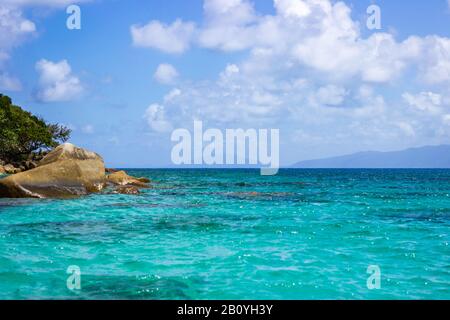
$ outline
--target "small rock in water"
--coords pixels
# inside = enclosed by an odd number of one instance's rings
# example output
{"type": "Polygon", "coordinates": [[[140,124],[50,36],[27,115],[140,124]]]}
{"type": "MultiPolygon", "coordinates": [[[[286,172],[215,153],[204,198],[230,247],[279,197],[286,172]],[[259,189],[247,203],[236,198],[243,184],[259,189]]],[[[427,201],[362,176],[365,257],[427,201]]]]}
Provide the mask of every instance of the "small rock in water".
{"type": "Polygon", "coordinates": [[[146,184],[151,180],[144,178],[137,178],[130,176],[124,171],[118,171],[107,176],[107,180],[112,183],[118,185],[124,186],[126,185],[130,185],[143,188],[150,187],[146,184]]]}
{"type": "Polygon", "coordinates": [[[143,177],[139,177],[141,178],[137,178],[135,179],[143,183],[150,183],[151,181],[150,179],[143,177]]]}
{"type": "Polygon", "coordinates": [[[133,195],[140,194],[140,192],[138,188],[134,186],[118,186],[114,192],[114,193],[123,194],[131,194],[133,195]]]}

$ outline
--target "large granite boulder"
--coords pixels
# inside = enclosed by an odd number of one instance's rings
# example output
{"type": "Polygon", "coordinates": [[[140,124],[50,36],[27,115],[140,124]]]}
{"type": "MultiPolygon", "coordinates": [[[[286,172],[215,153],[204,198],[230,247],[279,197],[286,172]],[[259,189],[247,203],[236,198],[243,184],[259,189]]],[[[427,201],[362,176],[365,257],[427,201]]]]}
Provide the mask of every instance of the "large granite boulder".
{"type": "Polygon", "coordinates": [[[64,198],[84,195],[102,190],[105,185],[105,169],[103,159],[97,154],[77,147],[68,143],[59,146],[49,153],[41,160],[36,168],[9,176],[0,180],[0,197],[19,198],[27,197],[42,198],[64,198]]]}
{"type": "MultiPolygon", "coordinates": [[[[97,153],[80,148],[73,145],[74,144],[66,143],[59,146],[52,151],[47,154],[38,164],[38,166],[42,166],[59,161],[68,160],[78,160],[82,161],[89,160],[99,161],[103,162],[103,160],[97,153]]],[[[103,165],[103,175],[104,173],[104,163],[103,165]]]]}

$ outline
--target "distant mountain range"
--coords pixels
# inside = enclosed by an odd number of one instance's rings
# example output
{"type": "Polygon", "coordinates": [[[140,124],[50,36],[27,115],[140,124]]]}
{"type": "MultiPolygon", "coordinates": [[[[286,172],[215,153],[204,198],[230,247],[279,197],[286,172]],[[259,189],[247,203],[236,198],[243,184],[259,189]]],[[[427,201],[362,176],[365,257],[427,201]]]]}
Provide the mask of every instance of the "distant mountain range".
{"type": "Polygon", "coordinates": [[[291,166],[294,168],[450,168],[450,145],[440,145],[438,146],[427,146],[416,148],[412,148],[400,151],[386,152],[376,152],[372,151],[366,152],[361,152],[342,156],[313,160],[302,161],[291,166]]]}

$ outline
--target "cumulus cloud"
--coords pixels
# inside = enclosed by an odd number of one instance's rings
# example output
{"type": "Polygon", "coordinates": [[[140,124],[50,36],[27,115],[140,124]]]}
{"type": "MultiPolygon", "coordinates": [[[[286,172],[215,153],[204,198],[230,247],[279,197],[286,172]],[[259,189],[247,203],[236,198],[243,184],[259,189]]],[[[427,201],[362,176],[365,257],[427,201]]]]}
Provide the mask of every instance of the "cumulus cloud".
{"type": "Polygon", "coordinates": [[[46,102],[51,102],[68,101],[79,96],[83,91],[83,87],[78,77],[72,74],[71,68],[69,64],[65,59],[58,62],[54,62],[43,59],[36,63],[36,69],[39,74],[39,87],[36,96],[39,101],[46,102]]]}
{"type": "Polygon", "coordinates": [[[175,98],[181,95],[181,91],[177,88],[173,89],[169,92],[169,93],[164,96],[164,102],[168,103],[172,102],[175,98]]]}
{"type": "Polygon", "coordinates": [[[37,33],[36,26],[34,22],[24,17],[23,9],[27,7],[61,7],[76,3],[86,2],[91,0],[0,0],[0,90],[20,91],[22,87],[20,80],[13,75],[10,75],[7,69],[7,63],[10,59],[12,50],[28,39],[33,38],[37,33]]]}
{"type": "MultiPolygon", "coordinates": [[[[12,49],[20,44],[25,40],[35,34],[36,28],[35,24],[31,21],[23,17],[21,10],[4,4],[0,1],[0,73],[5,72],[5,63],[9,60],[12,49]]],[[[3,78],[2,83],[10,83],[10,80],[6,79],[7,75],[3,74],[2,77],[3,78]]]]}
{"type": "Polygon", "coordinates": [[[282,0],[274,0],[274,4],[277,10],[282,16],[287,17],[306,17],[311,14],[311,8],[304,1],[282,0]]]}
{"type": "Polygon", "coordinates": [[[170,122],[166,120],[165,110],[164,106],[157,104],[152,104],[145,110],[144,118],[147,122],[148,126],[155,132],[160,133],[167,132],[172,130],[172,126],[170,122]]]}
{"type": "Polygon", "coordinates": [[[174,82],[178,76],[178,73],[174,66],[164,63],[159,65],[158,66],[154,74],[154,77],[159,83],[164,84],[170,84],[174,83],[174,82]]]}
{"type": "Polygon", "coordinates": [[[87,2],[92,0],[0,0],[0,55],[4,54],[14,47],[22,43],[26,39],[36,34],[36,26],[34,22],[24,17],[23,10],[26,7],[62,7],[71,4],[87,2]]]}
{"type": "Polygon", "coordinates": [[[6,73],[0,73],[0,90],[13,91],[19,91],[23,88],[22,87],[20,80],[14,77],[13,77],[6,73]]]}
{"type": "Polygon", "coordinates": [[[344,88],[333,85],[326,85],[328,86],[321,87],[318,89],[314,97],[317,102],[321,105],[328,106],[338,106],[342,104],[347,94],[347,92],[344,88]]]}
{"type": "Polygon", "coordinates": [[[81,128],[81,131],[85,134],[93,134],[95,130],[93,125],[89,124],[86,125],[81,128]]]}
{"type": "Polygon", "coordinates": [[[400,129],[406,136],[411,137],[415,136],[415,131],[412,125],[412,124],[405,122],[398,122],[397,125],[400,129]]]}
{"type": "Polygon", "coordinates": [[[204,0],[205,26],[199,31],[198,42],[201,47],[220,49],[226,51],[232,51],[245,49],[250,47],[253,42],[252,36],[255,35],[254,29],[258,20],[253,7],[248,1],[234,0],[229,1],[219,0],[204,0]]]}
{"type": "Polygon", "coordinates": [[[363,81],[370,83],[383,83],[392,81],[400,77],[406,68],[416,66],[420,68],[423,80],[429,83],[440,83],[450,80],[450,39],[434,36],[422,38],[412,36],[402,41],[396,41],[393,35],[388,33],[376,32],[366,38],[361,37],[360,24],[351,18],[351,8],[342,2],[333,3],[328,0],[274,0],[275,15],[260,15],[249,0],[204,0],[204,23],[196,29],[194,23],[177,20],[169,26],[158,21],[152,21],[143,27],[131,26],[132,39],[135,45],[155,48],[170,53],[183,53],[193,44],[206,48],[229,51],[251,50],[254,57],[259,59],[257,52],[262,53],[268,58],[279,59],[299,68],[306,67],[322,72],[329,77],[344,78],[358,77],[363,81]]]}
{"type": "Polygon", "coordinates": [[[164,105],[172,110],[170,122],[183,126],[195,119],[214,122],[220,126],[282,126],[285,133],[297,132],[305,144],[344,145],[374,149],[377,145],[386,146],[386,141],[399,144],[443,141],[448,132],[449,97],[443,92],[450,84],[450,39],[436,35],[419,37],[413,35],[401,40],[387,32],[362,33],[360,28],[365,26],[352,18],[351,8],[343,2],[324,0],[274,0],[274,14],[260,14],[249,0],[204,0],[203,21],[195,27],[180,53],[193,46],[227,52],[241,51],[241,61],[235,58],[213,79],[203,81],[177,82],[177,89],[164,97],[164,105]],[[418,85],[427,88],[422,92],[413,92],[418,85]]]}
{"type": "Polygon", "coordinates": [[[442,116],[442,119],[443,123],[449,126],[450,126],[450,114],[446,114],[442,116]]]}
{"type": "Polygon", "coordinates": [[[240,69],[239,68],[236,64],[228,64],[225,69],[220,75],[222,79],[227,80],[225,79],[230,78],[239,73],[240,69]]]}
{"type": "Polygon", "coordinates": [[[421,56],[420,69],[421,78],[428,84],[450,83],[450,39],[434,36],[429,36],[423,39],[415,40],[419,43],[421,56]]]}
{"type": "Polygon", "coordinates": [[[431,92],[422,92],[418,94],[412,94],[406,91],[402,96],[405,101],[411,106],[416,108],[418,110],[436,114],[441,112],[442,96],[438,94],[431,92]]]}
{"type": "Polygon", "coordinates": [[[168,25],[162,23],[158,21],[151,21],[147,24],[142,26],[136,25],[131,26],[131,32],[133,44],[138,47],[148,47],[157,49],[169,53],[182,53],[188,49],[195,30],[195,24],[190,22],[184,22],[181,20],[175,20],[172,24],[168,25]]]}

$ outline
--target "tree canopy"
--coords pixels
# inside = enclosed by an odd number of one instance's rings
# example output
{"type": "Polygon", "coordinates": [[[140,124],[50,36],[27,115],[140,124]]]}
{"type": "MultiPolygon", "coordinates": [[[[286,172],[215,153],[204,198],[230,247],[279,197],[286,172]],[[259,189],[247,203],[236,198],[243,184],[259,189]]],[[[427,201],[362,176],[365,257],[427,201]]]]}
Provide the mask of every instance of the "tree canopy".
{"type": "Polygon", "coordinates": [[[12,104],[11,99],[7,96],[0,94],[0,159],[8,161],[18,161],[23,160],[31,153],[52,148],[68,140],[72,131],[63,125],[48,123],[43,119],[24,110],[20,107],[12,104]]]}

